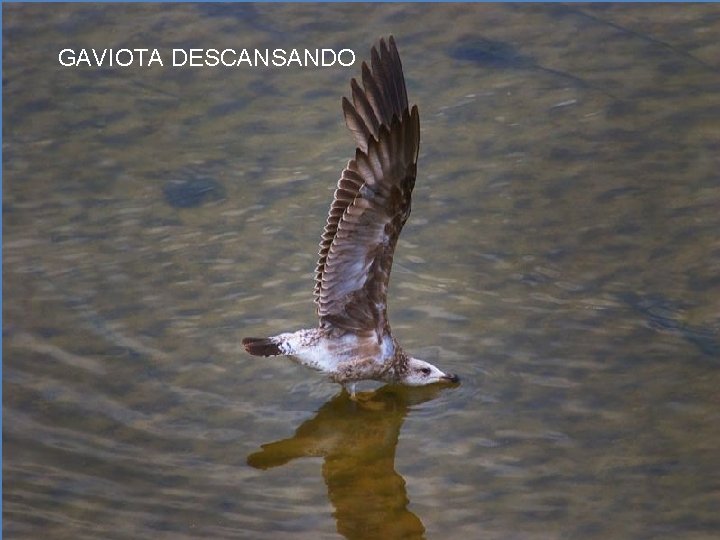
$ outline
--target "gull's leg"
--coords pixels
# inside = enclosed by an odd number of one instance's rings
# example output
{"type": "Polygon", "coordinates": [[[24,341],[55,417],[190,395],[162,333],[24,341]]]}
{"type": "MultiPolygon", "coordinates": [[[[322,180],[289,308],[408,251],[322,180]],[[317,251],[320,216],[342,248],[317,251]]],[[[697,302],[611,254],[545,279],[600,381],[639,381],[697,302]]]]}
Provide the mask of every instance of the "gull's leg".
{"type": "Polygon", "coordinates": [[[356,384],[355,382],[349,383],[349,387],[348,388],[348,383],[343,382],[341,383],[340,383],[343,389],[350,394],[350,399],[354,401],[358,400],[357,399],[356,392],[356,384]]]}

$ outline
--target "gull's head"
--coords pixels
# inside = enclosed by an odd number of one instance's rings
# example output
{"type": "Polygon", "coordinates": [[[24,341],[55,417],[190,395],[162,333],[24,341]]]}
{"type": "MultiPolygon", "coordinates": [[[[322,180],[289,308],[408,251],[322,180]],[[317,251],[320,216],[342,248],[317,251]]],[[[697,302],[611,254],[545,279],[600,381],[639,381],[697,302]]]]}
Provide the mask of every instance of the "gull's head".
{"type": "Polygon", "coordinates": [[[445,373],[433,365],[425,361],[416,358],[410,357],[407,366],[407,370],[403,376],[401,382],[411,386],[419,386],[437,383],[459,383],[459,377],[454,374],[445,373]]]}

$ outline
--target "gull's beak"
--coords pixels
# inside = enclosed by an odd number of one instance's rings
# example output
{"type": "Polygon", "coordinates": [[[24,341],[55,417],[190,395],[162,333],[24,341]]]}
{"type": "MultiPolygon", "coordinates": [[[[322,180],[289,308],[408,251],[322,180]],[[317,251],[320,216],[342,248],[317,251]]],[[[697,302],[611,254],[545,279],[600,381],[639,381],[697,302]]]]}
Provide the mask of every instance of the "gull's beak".
{"type": "Polygon", "coordinates": [[[454,374],[446,374],[441,377],[441,380],[447,382],[451,383],[456,384],[460,382],[460,379],[458,375],[454,374]]]}

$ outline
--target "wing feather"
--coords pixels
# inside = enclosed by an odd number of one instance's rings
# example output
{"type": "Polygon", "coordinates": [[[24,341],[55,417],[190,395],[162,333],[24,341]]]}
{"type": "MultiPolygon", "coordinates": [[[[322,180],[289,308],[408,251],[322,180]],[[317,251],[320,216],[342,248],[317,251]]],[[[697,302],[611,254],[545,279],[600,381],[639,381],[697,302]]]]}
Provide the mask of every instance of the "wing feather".
{"type": "Polygon", "coordinates": [[[381,125],[390,127],[393,116],[401,118],[404,111],[408,109],[407,97],[401,63],[394,39],[391,35],[387,43],[382,39],[371,51],[371,69],[366,62],[362,62],[361,71],[362,88],[355,78],[351,80],[352,105],[347,98],[343,98],[343,109],[348,127],[354,135],[357,147],[365,153],[371,136],[377,141],[381,125]]]}
{"type": "Polygon", "coordinates": [[[316,275],[315,299],[321,323],[358,332],[374,330],[382,331],[387,328],[386,295],[395,247],[402,228],[410,213],[411,195],[415,180],[420,134],[418,110],[416,106],[409,110],[402,67],[394,39],[390,37],[387,43],[383,38],[371,51],[370,67],[364,62],[361,69],[362,88],[354,78],[351,82],[352,103],[343,97],[342,105],[346,123],[357,144],[355,158],[349,161],[339,179],[321,240],[316,275]]]}

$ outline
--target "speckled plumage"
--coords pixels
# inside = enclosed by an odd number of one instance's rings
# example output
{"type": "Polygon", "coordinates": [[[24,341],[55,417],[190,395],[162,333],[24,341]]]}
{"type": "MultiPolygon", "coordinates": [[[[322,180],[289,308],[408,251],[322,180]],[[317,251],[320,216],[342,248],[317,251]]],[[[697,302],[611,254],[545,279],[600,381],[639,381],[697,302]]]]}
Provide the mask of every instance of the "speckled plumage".
{"type": "Polygon", "coordinates": [[[433,365],[406,355],[392,335],[387,317],[386,297],[394,253],[399,235],[410,213],[420,139],[418,106],[409,107],[402,67],[393,36],[386,40],[382,39],[372,48],[370,65],[362,63],[362,87],[354,78],[351,82],[352,102],[344,97],[342,103],[346,123],[356,141],[355,157],[348,162],[337,185],[321,240],[314,293],[319,321],[319,327],[265,338],[245,338],[242,343],[250,354],[263,356],[286,355],[305,365],[327,374],[331,380],[344,384],[366,379],[419,385],[442,381],[457,381],[457,376],[445,374],[433,365]]]}

